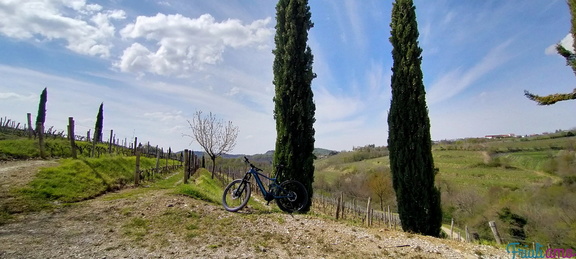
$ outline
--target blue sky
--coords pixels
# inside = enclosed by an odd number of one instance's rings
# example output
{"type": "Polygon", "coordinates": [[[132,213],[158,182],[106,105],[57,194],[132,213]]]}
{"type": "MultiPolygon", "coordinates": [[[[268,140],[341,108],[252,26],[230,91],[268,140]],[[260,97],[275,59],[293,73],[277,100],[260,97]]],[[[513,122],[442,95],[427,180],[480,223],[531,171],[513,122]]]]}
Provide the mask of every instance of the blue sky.
{"type": "MultiPolygon", "coordinates": [[[[82,135],[94,126],[99,104],[104,102],[104,132],[114,129],[117,138],[130,140],[135,136],[142,141],[176,150],[187,148],[201,150],[199,145],[183,135],[192,133],[187,122],[197,110],[214,113],[221,119],[232,121],[240,129],[234,153],[263,153],[274,148],[275,124],[272,113],[274,89],[272,69],[276,2],[268,0],[229,1],[179,0],[170,1],[74,0],[36,0],[20,1],[0,0],[0,115],[25,124],[28,111],[35,117],[40,93],[44,87],[48,87],[47,125],[65,131],[68,117],[75,117],[77,134],[82,135]]],[[[568,101],[549,106],[539,106],[522,96],[525,89],[540,95],[572,91],[576,78],[563,59],[553,51],[554,45],[563,40],[570,46],[569,30],[570,18],[565,0],[497,1],[415,0],[416,9],[423,52],[423,69],[433,140],[479,137],[490,134],[532,134],[576,127],[575,102],[568,101]]],[[[387,145],[387,115],[391,98],[390,81],[391,73],[390,16],[392,1],[310,0],[313,24],[308,41],[314,55],[314,71],[319,76],[312,82],[316,107],[316,146],[336,150],[351,150],[353,146],[387,145]]]]}

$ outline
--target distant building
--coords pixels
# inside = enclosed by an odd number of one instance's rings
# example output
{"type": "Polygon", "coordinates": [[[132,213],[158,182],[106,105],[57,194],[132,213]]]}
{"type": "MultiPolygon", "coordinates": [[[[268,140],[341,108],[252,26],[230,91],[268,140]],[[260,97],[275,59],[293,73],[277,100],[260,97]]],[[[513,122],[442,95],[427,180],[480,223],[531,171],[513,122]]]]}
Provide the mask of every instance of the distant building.
{"type": "Polygon", "coordinates": [[[516,135],[511,133],[511,134],[492,135],[486,135],[485,138],[492,139],[497,139],[508,138],[512,138],[516,136],[516,135]]]}

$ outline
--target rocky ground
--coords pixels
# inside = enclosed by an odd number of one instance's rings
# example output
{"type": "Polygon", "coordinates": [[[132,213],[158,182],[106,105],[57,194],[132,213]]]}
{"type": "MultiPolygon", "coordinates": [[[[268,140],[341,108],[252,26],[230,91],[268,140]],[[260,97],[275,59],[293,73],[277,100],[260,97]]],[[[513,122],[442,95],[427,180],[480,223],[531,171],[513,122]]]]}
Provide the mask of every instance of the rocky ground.
{"type": "MultiPolygon", "coordinates": [[[[69,205],[60,204],[55,210],[16,216],[10,223],[0,226],[0,258],[257,258],[460,258],[510,258],[504,249],[410,234],[383,228],[366,228],[316,215],[293,215],[247,208],[238,213],[230,213],[218,205],[175,194],[170,188],[145,187],[128,189],[104,195],[95,199],[69,205]]],[[[55,165],[50,160],[0,163],[0,199],[11,199],[8,189],[25,184],[41,166],[55,165]]]]}

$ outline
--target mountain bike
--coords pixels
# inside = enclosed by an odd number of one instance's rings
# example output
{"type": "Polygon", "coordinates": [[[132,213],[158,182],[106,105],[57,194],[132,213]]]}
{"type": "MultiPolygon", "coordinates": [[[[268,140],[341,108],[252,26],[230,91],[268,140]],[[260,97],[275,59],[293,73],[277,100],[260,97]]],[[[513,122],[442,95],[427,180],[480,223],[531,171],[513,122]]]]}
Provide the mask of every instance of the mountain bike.
{"type": "MultiPolygon", "coordinates": [[[[303,184],[295,180],[287,180],[279,184],[276,177],[268,177],[260,172],[263,170],[251,164],[247,157],[244,157],[245,161],[250,167],[243,178],[234,180],[229,184],[225,188],[222,199],[222,204],[227,211],[235,212],[241,210],[249,201],[251,193],[251,187],[250,182],[253,177],[257,185],[268,205],[274,199],[281,210],[289,213],[301,211],[307,204],[309,199],[307,190],[303,184]],[[267,191],[262,181],[261,177],[267,179],[271,182],[267,191]]],[[[279,165],[277,172],[283,168],[279,165]]]]}

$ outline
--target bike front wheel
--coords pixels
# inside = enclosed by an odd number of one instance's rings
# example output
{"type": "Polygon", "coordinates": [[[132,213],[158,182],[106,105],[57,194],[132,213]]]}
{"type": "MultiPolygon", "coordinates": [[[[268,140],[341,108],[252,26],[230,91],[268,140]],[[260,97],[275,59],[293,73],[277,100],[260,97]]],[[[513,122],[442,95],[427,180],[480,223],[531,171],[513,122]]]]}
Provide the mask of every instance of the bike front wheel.
{"type": "Polygon", "coordinates": [[[251,193],[250,185],[246,182],[241,179],[237,179],[233,181],[225,188],[222,199],[222,203],[224,207],[227,211],[235,212],[243,208],[248,203],[251,193]]]}
{"type": "Polygon", "coordinates": [[[298,181],[292,180],[288,180],[281,183],[276,196],[283,196],[275,200],[279,208],[284,211],[289,213],[301,211],[308,203],[309,198],[308,193],[304,185],[298,181]]]}

